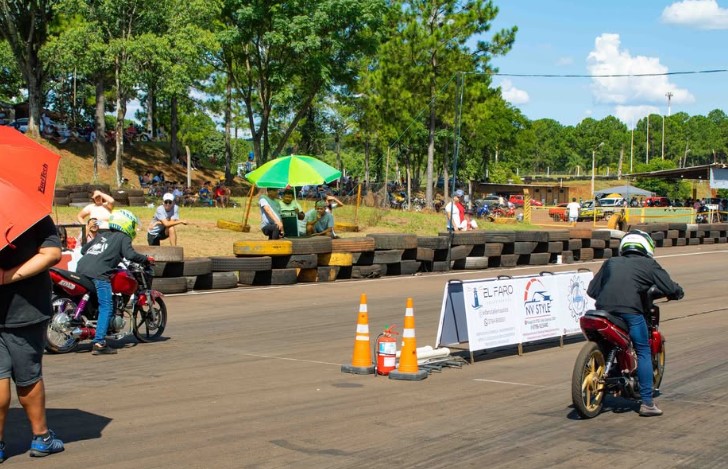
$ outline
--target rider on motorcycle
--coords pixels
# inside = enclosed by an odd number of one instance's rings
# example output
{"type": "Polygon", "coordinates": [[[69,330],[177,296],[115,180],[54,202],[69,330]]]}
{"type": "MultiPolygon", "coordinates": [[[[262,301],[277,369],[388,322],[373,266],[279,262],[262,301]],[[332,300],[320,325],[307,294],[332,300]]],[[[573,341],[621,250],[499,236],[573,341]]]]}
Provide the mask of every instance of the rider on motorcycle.
{"type": "Polygon", "coordinates": [[[653,371],[650,346],[648,340],[648,329],[644,314],[642,297],[654,284],[670,299],[681,299],[684,295],[683,289],[671,279],[668,273],[653,259],[654,249],[654,242],[648,233],[638,230],[632,230],[621,239],[619,250],[621,256],[608,259],[591,281],[587,290],[588,295],[595,299],[597,308],[621,317],[629,326],[629,333],[637,355],[637,376],[642,400],[639,412],[640,416],[658,416],[663,413],[653,401],[653,371]]]}
{"type": "Polygon", "coordinates": [[[83,257],[79,260],[76,271],[91,278],[94,283],[98,300],[98,318],[92,354],[96,355],[105,354],[117,354],[116,350],[108,346],[105,339],[113,309],[112,292],[110,281],[110,276],[113,271],[124,258],[130,261],[140,263],[153,262],[153,258],[140,254],[133,249],[131,242],[134,239],[139,222],[136,216],[128,210],[114,210],[109,219],[109,231],[100,231],[92,241],[84,245],[81,251],[83,257]]]}

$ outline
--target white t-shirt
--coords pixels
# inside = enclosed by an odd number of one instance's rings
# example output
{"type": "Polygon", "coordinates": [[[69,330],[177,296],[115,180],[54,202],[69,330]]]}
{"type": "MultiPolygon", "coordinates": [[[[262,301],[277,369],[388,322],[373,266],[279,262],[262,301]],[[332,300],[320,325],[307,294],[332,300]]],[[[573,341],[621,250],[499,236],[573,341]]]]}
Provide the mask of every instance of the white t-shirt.
{"type": "Polygon", "coordinates": [[[578,218],[580,211],[581,206],[578,202],[572,201],[567,206],[569,217],[573,219],[578,218]]]}

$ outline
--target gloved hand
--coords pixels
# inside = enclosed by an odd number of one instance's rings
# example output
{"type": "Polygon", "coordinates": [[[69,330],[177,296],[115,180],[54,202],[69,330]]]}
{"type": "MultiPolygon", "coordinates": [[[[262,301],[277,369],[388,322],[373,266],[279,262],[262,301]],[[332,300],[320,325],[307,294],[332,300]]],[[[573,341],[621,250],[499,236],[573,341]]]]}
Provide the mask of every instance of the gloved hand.
{"type": "Polygon", "coordinates": [[[147,261],[146,259],[147,264],[152,265],[156,264],[155,263],[155,259],[151,256],[147,256],[147,261]]]}
{"type": "Polygon", "coordinates": [[[679,300],[683,298],[684,296],[684,290],[678,284],[677,286],[677,292],[669,297],[668,299],[673,300],[679,300]]]}

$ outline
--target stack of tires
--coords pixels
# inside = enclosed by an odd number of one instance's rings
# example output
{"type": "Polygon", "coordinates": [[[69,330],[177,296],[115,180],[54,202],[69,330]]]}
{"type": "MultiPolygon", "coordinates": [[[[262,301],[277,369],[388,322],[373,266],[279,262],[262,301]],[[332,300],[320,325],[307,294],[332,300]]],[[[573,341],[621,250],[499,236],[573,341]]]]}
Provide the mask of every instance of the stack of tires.
{"type": "Polygon", "coordinates": [[[146,202],[143,190],[139,189],[122,189],[113,191],[109,194],[115,199],[115,205],[120,207],[131,206],[145,206],[146,202]]]}
{"type": "Polygon", "coordinates": [[[192,290],[224,289],[237,287],[237,278],[234,273],[221,272],[213,272],[213,260],[207,257],[193,258],[184,258],[182,247],[174,246],[134,246],[135,250],[140,253],[155,258],[153,287],[164,294],[183,293],[192,290]]]}
{"type": "Polygon", "coordinates": [[[54,199],[53,204],[56,206],[69,206],[70,202],[70,191],[66,188],[56,188],[54,192],[54,199]]]}
{"type": "Polygon", "coordinates": [[[378,265],[382,275],[392,276],[395,275],[411,275],[417,272],[420,267],[420,261],[417,260],[418,241],[416,235],[412,234],[388,233],[384,234],[368,234],[367,237],[374,239],[375,245],[375,249],[373,257],[373,265],[378,265]]]}

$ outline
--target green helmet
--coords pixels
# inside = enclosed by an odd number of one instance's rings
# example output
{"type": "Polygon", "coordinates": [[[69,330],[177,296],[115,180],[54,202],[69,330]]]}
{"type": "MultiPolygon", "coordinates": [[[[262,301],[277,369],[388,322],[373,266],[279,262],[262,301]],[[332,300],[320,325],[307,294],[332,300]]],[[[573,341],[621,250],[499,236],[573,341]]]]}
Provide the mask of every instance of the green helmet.
{"type": "Polygon", "coordinates": [[[137,226],[139,222],[136,216],[130,211],[122,209],[112,211],[109,220],[109,228],[113,230],[120,231],[126,234],[133,240],[136,235],[137,226]]]}

